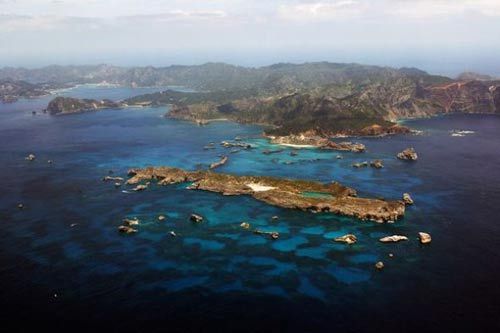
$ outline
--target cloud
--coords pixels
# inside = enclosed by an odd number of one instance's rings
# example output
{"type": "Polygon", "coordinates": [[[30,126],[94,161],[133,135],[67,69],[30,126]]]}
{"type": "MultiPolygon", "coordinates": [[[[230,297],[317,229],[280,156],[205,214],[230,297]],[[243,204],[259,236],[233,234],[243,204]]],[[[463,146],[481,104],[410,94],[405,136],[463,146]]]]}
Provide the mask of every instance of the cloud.
{"type": "Polygon", "coordinates": [[[400,16],[415,19],[435,18],[440,17],[450,18],[458,16],[477,14],[490,17],[500,16],[500,1],[496,0],[419,0],[401,1],[393,0],[388,2],[385,8],[386,13],[396,16],[400,16]]]}
{"type": "Polygon", "coordinates": [[[359,16],[363,13],[365,5],[364,3],[352,0],[340,0],[338,1],[304,3],[302,3],[291,5],[283,5],[279,6],[277,12],[279,17],[286,20],[305,21],[320,21],[336,19],[345,19],[359,16]]]}

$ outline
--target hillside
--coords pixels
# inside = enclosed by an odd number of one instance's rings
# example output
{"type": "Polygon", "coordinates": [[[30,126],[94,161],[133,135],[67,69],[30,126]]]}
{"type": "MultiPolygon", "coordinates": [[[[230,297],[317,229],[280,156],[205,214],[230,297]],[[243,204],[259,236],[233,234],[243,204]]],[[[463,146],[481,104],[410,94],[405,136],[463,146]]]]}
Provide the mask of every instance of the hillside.
{"type": "MultiPolygon", "coordinates": [[[[270,126],[268,133],[281,135],[311,131],[325,135],[340,134],[382,134],[394,131],[394,122],[403,118],[415,118],[453,112],[476,113],[498,113],[500,109],[500,98],[499,81],[483,80],[454,80],[445,77],[432,75],[414,68],[394,68],[353,64],[318,62],[301,64],[278,64],[257,68],[248,68],[218,63],[212,63],[196,66],[145,67],[127,68],[103,65],[97,66],[66,67],[54,66],[33,70],[7,68],[0,71],[0,77],[7,75],[34,81],[44,78],[61,84],[70,82],[87,83],[105,82],[131,86],[165,86],[174,85],[192,88],[198,92],[184,92],[168,89],[162,92],[138,96],[122,101],[124,105],[157,106],[172,105],[169,117],[194,121],[203,121],[213,119],[227,119],[244,123],[266,124],[270,126]]],[[[70,112],[94,109],[94,103],[99,108],[116,106],[109,101],[103,104],[84,101],[81,107],[75,102],[75,108],[61,108],[70,112]]]]}

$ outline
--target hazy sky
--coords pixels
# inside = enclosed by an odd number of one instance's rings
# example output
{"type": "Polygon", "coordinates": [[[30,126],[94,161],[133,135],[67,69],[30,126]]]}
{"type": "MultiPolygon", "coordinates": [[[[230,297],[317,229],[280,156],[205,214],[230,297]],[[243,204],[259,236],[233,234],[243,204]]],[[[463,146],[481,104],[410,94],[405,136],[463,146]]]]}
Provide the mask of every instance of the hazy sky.
{"type": "Polygon", "coordinates": [[[500,75],[500,0],[228,0],[0,0],[0,66],[7,65],[39,66],[53,63],[66,64],[92,64],[104,62],[125,65],[149,65],[190,64],[215,61],[254,66],[283,61],[299,62],[324,60],[343,62],[357,62],[397,66],[412,65],[435,72],[453,74],[463,70],[474,70],[500,75]]]}

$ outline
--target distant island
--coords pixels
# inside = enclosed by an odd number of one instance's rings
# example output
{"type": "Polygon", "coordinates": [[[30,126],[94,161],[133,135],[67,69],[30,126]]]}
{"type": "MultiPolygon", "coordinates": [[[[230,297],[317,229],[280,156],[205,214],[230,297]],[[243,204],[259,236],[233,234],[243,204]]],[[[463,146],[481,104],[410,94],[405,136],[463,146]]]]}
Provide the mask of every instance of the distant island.
{"type": "Polygon", "coordinates": [[[13,80],[8,78],[6,79],[0,79],[0,102],[5,103],[12,103],[16,101],[21,98],[34,98],[47,95],[55,89],[61,88],[66,85],[47,83],[32,83],[20,80],[13,80]]]}
{"type": "Polygon", "coordinates": [[[210,121],[223,119],[244,123],[266,125],[266,135],[275,136],[301,135],[326,137],[344,135],[381,135],[409,132],[404,126],[396,126],[399,119],[417,118],[449,113],[500,113],[500,80],[474,73],[464,73],[456,79],[429,74],[414,68],[394,68],[353,64],[320,62],[300,64],[279,64],[257,68],[248,68],[218,63],[212,63],[196,66],[144,67],[128,68],[104,65],[96,66],[54,66],[33,70],[7,68],[0,70],[0,79],[22,80],[33,87],[28,95],[44,94],[45,90],[36,90],[41,84],[62,85],[103,82],[128,86],[162,86],[175,85],[194,89],[195,93],[170,90],[137,96],[123,101],[108,101],[79,100],[59,97],[49,103],[47,110],[52,114],[62,114],[131,106],[170,106],[167,117],[191,121],[204,124],[210,121]]]}

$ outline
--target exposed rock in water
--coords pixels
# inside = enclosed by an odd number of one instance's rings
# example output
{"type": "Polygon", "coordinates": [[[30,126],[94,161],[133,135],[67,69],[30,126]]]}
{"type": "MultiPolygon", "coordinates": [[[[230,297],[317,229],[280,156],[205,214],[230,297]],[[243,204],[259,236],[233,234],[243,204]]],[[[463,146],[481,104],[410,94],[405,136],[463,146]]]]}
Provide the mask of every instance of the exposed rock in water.
{"type": "Polygon", "coordinates": [[[140,184],[136,186],[133,190],[134,191],[142,191],[146,190],[148,186],[146,185],[144,185],[140,184]]]}
{"type": "Polygon", "coordinates": [[[26,157],[24,158],[29,161],[33,161],[37,158],[36,157],[34,154],[30,154],[26,157]]]}
{"type": "Polygon", "coordinates": [[[245,149],[249,149],[253,148],[251,144],[246,143],[242,142],[236,142],[222,141],[221,144],[223,147],[228,148],[239,147],[245,149]]]}
{"type": "Polygon", "coordinates": [[[380,261],[376,263],[375,266],[376,269],[381,270],[384,268],[384,263],[381,261],[380,261]]]}
{"type": "Polygon", "coordinates": [[[355,235],[351,234],[347,234],[340,237],[335,238],[334,241],[337,242],[341,242],[351,245],[349,244],[353,244],[357,242],[357,238],[355,235]]]}
{"type": "Polygon", "coordinates": [[[418,156],[414,149],[415,148],[408,148],[397,154],[397,158],[403,160],[408,160],[413,161],[418,159],[418,156]]]}
{"type": "Polygon", "coordinates": [[[118,227],[119,232],[127,234],[131,234],[139,232],[138,231],[138,230],[131,227],[122,225],[118,227]]]}
{"type": "Polygon", "coordinates": [[[196,214],[193,213],[192,215],[191,213],[190,220],[196,223],[200,223],[202,222],[204,218],[200,215],[196,214]]]}
{"type": "Polygon", "coordinates": [[[403,202],[407,205],[413,205],[414,203],[414,202],[409,193],[404,193],[403,196],[403,202]]]}
{"type": "Polygon", "coordinates": [[[277,232],[264,231],[256,229],[255,231],[254,229],[254,233],[257,234],[263,235],[267,235],[271,237],[271,239],[275,240],[279,238],[279,233],[277,232]]]}
{"type": "Polygon", "coordinates": [[[325,184],[311,181],[286,179],[263,176],[241,176],[216,173],[202,170],[194,171],[186,171],[181,169],[168,167],[150,167],[142,169],[133,169],[128,172],[132,177],[126,183],[131,184],[136,184],[143,181],[152,180],[157,180],[159,185],[165,185],[178,183],[193,182],[192,190],[202,190],[220,193],[224,195],[249,195],[263,202],[280,207],[315,212],[326,212],[355,217],[362,220],[370,220],[378,222],[394,221],[403,216],[405,211],[405,206],[403,202],[364,198],[357,198],[355,190],[337,183],[331,183],[325,184]],[[303,195],[308,192],[321,193],[326,195],[316,196],[303,195]]]}
{"type": "Polygon", "coordinates": [[[123,225],[128,226],[132,226],[139,225],[139,220],[136,218],[134,218],[130,219],[127,218],[123,219],[123,225]]]}
{"type": "Polygon", "coordinates": [[[225,164],[228,160],[228,157],[227,156],[223,156],[220,161],[212,163],[210,166],[210,169],[214,169],[225,164]]]}
{"type": "Polygon", "coordinates": [[[278,149],[274,150],[265,150],[261,152],[266,155],[267,155],[280,153],[284,151],[284,149],[278,149]]]}
{"type": "Polygon", "coordinates": [[[426,244],[431,243],[431,241],[432,239],[430,234],[423,232],[419,232],[419,239],[421,244],[426,244]]]}
{"type": "Polygon", "coordinates": [[[381,160],[378,159],[370,162],[370,166],[374,168],[379,169],[383,168],[383,164],[381,160]]]}
{"type": "Polygon", "coordinates": [[[366,161],[359,163],[354,163],[352,166],[355,168],[359,168],[366,167],[368,166],[368,162],[366,161]]]}
{"type": "Polygon", "coordinates": [[[393,236],[389,236],[381,238],[379,241],[385,243],[397,242],[402,241],[406,241],[409,239],[405,236],[399,235],[391,235],[393,236]]]}
{"type": "Polygon", "coordinates": [[[106,176],[101,180],[106,181],[124,182],[122,181],[125,180],[121,177],[114,177],[110,176],[106,176]]]}

